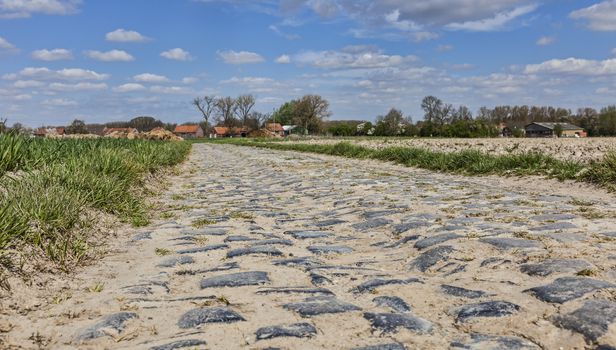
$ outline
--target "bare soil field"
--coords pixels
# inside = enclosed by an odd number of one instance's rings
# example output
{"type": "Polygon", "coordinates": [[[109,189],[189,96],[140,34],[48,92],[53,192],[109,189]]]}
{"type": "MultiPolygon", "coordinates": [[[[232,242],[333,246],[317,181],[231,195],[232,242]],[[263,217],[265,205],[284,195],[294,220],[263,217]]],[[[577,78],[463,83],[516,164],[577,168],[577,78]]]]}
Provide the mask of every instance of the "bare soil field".
{"type": "Polygon", "coordinates": [[[337,138],[301,140],[297,143],[316,144],[334,144],[343,140],[348,141],[356,145],[376,149],[399,146],[404,147],[417,147],[439,152],[452,152],[473,149],[479,150],[494,155],[501,155],[510,153],[536,151],[549,155],[561,160],[572,160],[586,163],[595,160],[601,160],[605,154],[611,151],[616,151],[616,138],[508,138],[472,139],[458,139],[392,138],[376,138],[372,139],[358,138],[341,139],[337,138]]]}

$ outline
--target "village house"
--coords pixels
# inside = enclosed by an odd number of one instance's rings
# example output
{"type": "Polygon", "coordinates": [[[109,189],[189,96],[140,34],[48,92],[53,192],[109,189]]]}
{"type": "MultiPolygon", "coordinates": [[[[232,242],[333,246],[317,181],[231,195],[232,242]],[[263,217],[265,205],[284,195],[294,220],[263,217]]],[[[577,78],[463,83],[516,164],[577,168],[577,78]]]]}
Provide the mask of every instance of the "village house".
{"type": "Polygon", "coordinates": [[[279,136],[283,136],[285,135],[285,131],[282,125],[278,123],[267,123],[266,125],[266,129],[274,134],[279,136]]]}
{"type": "Polygon", "coordinates": [[[204,136],[204,132],[202,128],[198,125],[197,124],[193,124],[191,125],[179,125],[175,127],[174,134],[177,134],[176,135],[186,139],[189,138],[200,138],[204,136]]]}
{"type": "Polygon", "coordinates": [[[65,129],[64,127],[46,127],[48,128],[42,127],[44,128],[39,128],[34,131],[33,135],[37,137],[56,136],[62,136],[66,134],[65,129]]]}
{"type": "Polygon", "coordinates": [[[525,128],[526,137],[536,138],[541,137],[558,137],[557,133],[558,127],[556,126],[560,125],[561,133],[560,137],[587,137],[587,133],[582,128],[569,123],[563,122],[559,123],[555,122],[533,122],[533,123],[526,125],[525,128]]]}
{"type": "Polygon", "coordinates": [[[211,132],[209,136],[210,138],[233,137],[247,137],[248,133],[248,130],[243,128],[232,128],[221,126],[215,126],[217,127],[213,127],[211,132]]]}

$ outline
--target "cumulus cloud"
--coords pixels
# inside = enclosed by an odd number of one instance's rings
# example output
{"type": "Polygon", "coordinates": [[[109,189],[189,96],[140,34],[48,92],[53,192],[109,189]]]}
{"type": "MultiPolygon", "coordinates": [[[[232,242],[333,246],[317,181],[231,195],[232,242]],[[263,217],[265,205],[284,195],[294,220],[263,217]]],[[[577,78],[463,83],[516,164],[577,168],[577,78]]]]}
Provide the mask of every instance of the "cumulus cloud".
{"type": "Polygon", "coordinates": [[[0,50],[10,50],[8,51],[14,50],[16,49],[15,45],[14,45],[7,40],[1,37],[0,38],[0,50]]]}
{"type": "Polygon", "coordinates": [[[350,46],[338,51],[306,51],[293,56],[292,61],[300,65],[306,65],[326,69],[359,68],[379,68],[397,66],[406,63],[416,61],[417,57],[413,56],[389,55],[385,54],[381,51],[369,46],[350,46]]]}
{"type": "Polygon", "coordinates": [[[425,31],[418,31],[420,32],[415,32],[411,34],[411,40],[415,42],[420,42],[432,40],[439,38],[439,34],[433,32],[425,31]]]}
{"type": "Polygon", "coordinates": [[[276,58],[275,62],[281,64],[286,64],[291,63],[291,60],[290,56],[285,54],[286,55],[282,55],[276,58]]]}
{"type": "Polygon", "coordinates": [[[85,55],[93,59],[106,62],[126,62],[133,61],[136,59],[132,55],[122,50],[113,50],[105,52],[97,51],[95,50],[85,51],[85,55]]]}
{"type": "Polygon", "coordinates": [[[32,52],[31,56],[33,59],[45,61],[68,60],[73,59],[73,55],[71,51],[66,49],[53,49],[51,50],[43,49],[41,50],[37,50],[32,52]]]}
{"type": "Polygon", "coordinates": [[[601,61],[575,58],[568,58],[566,59],[554,59],[543,62],[539,64],[530,64],[525,67],[524,72],[528,74],[546,73],[551,74],[567,74],[593,76],[608,75],[612,75],[616,74],[616,59],[609,59],[601,61]]]}
{"type": "Polygon", "coordinates": [[[117,30],[107,33],[105,37],[107,41],[114,42],[145,42],[151,39],[143,35],[136,31],[121,29],[117,29],[117,30]]]}
{"type": "Polygon", "coordinates": [[[112,88],[116,92],[130,92],[141,91],[147,89],[143,85],[136,83],[128,83],[112,88]]]}
{"type": "Polygon", "coordinates": [[[230,64],[238,65],[239,64],[252,64],[264,62],[266,60],[262,56],[258,54],[253,52],[243,51],[239,51],[239,52],[231,50],[227,50],[225,51],[218,51],[217,54],[225,63],[230,64]]]}
{"type": "Polygon", "coordinates": [[[191,94],[192,92],[191,90],[185,87],[173,86],[160,86],[156,85],[151,87],[150,86],[150,91],[155,93],[166,94],[191,94]]]}
{"type": "Polygon", "coordinates": [[[36,13],[39,13],[51,15],[66,15],[76,13],[82,1],[80,0],[0,0],[0,18],[8,19],[17,18],[27,18],[36,13]]]}
{"type": "Polygon", "coordinates": [[[193,77],[185,77],[182,79],[182,83],[187,84],[193,84],[197,82],[198,80],[197,78],[193,77]]]}
{"type": "Polygon", "coordinates": [[[272,31],[278,35],[289,40],[296,40],[301,38],[299,35],[295,34],[289,34],[285,32],[282,31],[278,26],[274,25],[270,25],[269,28],[272,31]]]}
{"type": "Polygon", "coordinates": [[[96,90],[104,90],[108,88],[107,84],[103,83],[80,82],[80,83],[71,84],[61,83],[53,83],[49,84],[49,89],[57,91],[73,91],[96,90]]]}
{"type": "Polygon", "coordinates": [[[18,80],[13,83],[13,86],[17,88],[33,88],[40,87],[44,85],[44,83],[39,81],[33,80],[18,80]]]}
{"type": "Polygon", "coordinates": [[[134,76],[133,79],[138,82],[151,83],[157,83],[168,82],[169,80],[167,77],[160,75],[149,73],[145,73],[134,76]]]}
{"type": "Polygon", "coordinates": [[[44,105],[56,107],[62,107],[77,106],[78,103],[76,101],[69,99],[59,98],[57,99],[48,99],[43,101],[42,104],[44,105]]]}
{"type": "Polygon", "coordinates": [[[536,45],[541,46],[546,46],[552,44],[555,40],[555,38],[553,37],[547,36],[543,36],[536,41],[536,45]]]}
{"type": "Polygon", "coordinates": [[[445,28],[452,30],[481,31],[494,31],[503,29],[505,26],[513,20],[519,17],[535,11],[538,6],[534,4],[518,7],[506,12],[501,12],[496,14],[492,17],[474,21],[458,22],[448,24],[445,28]]]}
{"type": "Polygon", "coordinates": [[[592,30],[599,31],[616,31],[616,0],[608,0],[595,4],[591,6],[574,11],[570,13],[570,18],[578,20],[583,20],[587,22],[587,26],[592,30]]]}
{"type": "Polygon", "coordinates": [[[108,78],[109,74],[102,74],[91,70],[87,70],[79,68],[73,68],[57,70],[52,70],[46,67],[27,67],[18,72],[4,75],[3,78],[7,80],[16,80],[20,78],[25,78],[33,80],[50,80],[54,79],[67,80],[104,80],[108,78]]]}
{"type": "Polygon", "coordinates": [[[162,52],[159,56],[172,60],[184,61],[188,61],[193,59],[189,52],[184,50],[180,48],[175,48],[170,50],[162,52]]]}

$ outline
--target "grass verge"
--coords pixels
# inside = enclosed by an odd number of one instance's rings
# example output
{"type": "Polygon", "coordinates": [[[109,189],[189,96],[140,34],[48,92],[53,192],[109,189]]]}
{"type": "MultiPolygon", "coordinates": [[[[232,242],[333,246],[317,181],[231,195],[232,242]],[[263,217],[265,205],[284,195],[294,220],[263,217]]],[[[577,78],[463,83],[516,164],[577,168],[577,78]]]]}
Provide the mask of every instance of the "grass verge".
{"type": "Polygon", "coordinates": [[[32,139],[3,133],[0,137],[0,264],[10,268],[24,252],[44,256],[62,268],[78,262],[85,256],[88,250],[88,229],[102,213],[116,216],[122,221],[138,226],[148,223],[148,213],[145,201],[146,194],[139,190],[148,176],[162,169],[182,162],[188,155],[191,145],[184,142],[165,142],[134,140],[100,139],[32,139]]]}
{"type": "Polygon", "coordinates": [[[503,155],[492,155],[476,150],[466,150],[458,152],[437,152],[422,148],[414,147],[388,147],[381,149],[372,149],[347,142],[342,142],[334,144],[311,144],[276,142],[268,142],[261,140],[254,141],[245,139],[222,139],[209,142],[222,143],[273,149],[325,154],[360,159],[370,159],[388,161],[408,166],[442,172],[470,175],[484,175],[527,176],[531,175],[544,176],[561,180],[576,180],[595,184],[605,188],[609,191],[616,191],[616,153],[612,152],[606,155],[603,160],[588,164],[572,161],[563,161],[538,152],[514,153],[503,155]]]}

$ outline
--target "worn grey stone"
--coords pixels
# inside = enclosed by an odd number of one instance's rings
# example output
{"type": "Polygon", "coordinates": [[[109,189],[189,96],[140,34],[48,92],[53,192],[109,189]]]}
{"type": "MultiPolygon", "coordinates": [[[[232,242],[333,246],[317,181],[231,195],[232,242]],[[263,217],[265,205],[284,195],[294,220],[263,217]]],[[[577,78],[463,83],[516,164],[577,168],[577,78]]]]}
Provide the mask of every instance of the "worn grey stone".
{"type": "Polygon", "coordinates": [[[420,250],[425,249],[430,247],[444,242],[462,237],[462,236],[457,234],[451,233],[445,233],[426,238],[420,240],[415,243],[414,247],[420,250]]]}
{"type": "Polygon", "coordinates": [[[377,306],[384,307],[388,307],[397,312],[402,313],[406,313],[411,311],[411,307],[402,299],[398,297],[392,296],[379,296],[372,300],[377,306]]]}
{"type": "Polygon", "coordinates": [[[389,285],[406,285],[412,283],[423,283],[419,279],[415,278],[403,279],[382,279],[378,278],[374,279],[364,282],[350,290],[354,293],[360,293],[371,292],[375,289],[382,286],[389,285]]]}
{"type": "Polygon", "coordinates": [[[407,348],[403,345],[399,343],[388,343],[386,344],[380,344],[361,347],[354,348],[351,350],[406,350],[407,348]]]}
{"type": "Polygon", "coordinates": [[[466,342],[457,341],[450,344],[450,348],[458,350],[540,350],[541,348],[537,345],[523,338],[512,336],[504,336],[488,335],[476,333],[472,333],[470,341],[466,342]]]}
{"type": "Polygon", "coordinates": [[[243,317],[234,311],[226,307],[214,307],[212,308],[199,308],[191,310],[182,315],[178,323],[178,327],[182,329],[194,328],[207,323],[230,323],[240,321],[246,321],[243,317]]]}
{"type": "Polygon", "coordinates": [[[358,223],[351,225],[355,230],[361,231],[365,231],[378,228],[392,224],[393,222],[392,220],[383,218],[376,218],[370,220],[358,223]]]}
{"type": "Polygon", "coordinates": [[[136,242],[144,240],[148,240],[152,239],[151,234],[151,232],[142,232],[133,236],[131,240],[132,242],[136,242]]]}
{"type": "Polygon", "coordinates": [[[426,271],[433,266],[440,262],[448,259],[450,254],[455,251],[452,246],[439,246],[426,251],[416,258],[411,265],[411,268],[414,268],[422,272],[426,271]]]}
{"type": "Polygon", "coordinates": [[[164,260],[156,266],[161,267],[173,267],[177,265],[181,265],[190,264],[194,263],[194,259],[192,257],[188,256],[181,256],[177,257],[172,257],[164,260]]]}
{"type": "Polygon", "coordinates": [[[426,227],[428,227],[432,225],[432,223],[423,221],[413,221],[409,222],[405,222],[400,224],[393,225],[392,227],[392,231],[393,233],[398,235],[406,232],[410,230],[415,229],[426,227]]]}
{"type": "Polygon", "coordinates": [[[252,247],[239,248],[230,250],[226,253],[227,258],[233,258],[239,256],[249,255],[253,255],[257,254],[259,255],[278,256],[282,256],[283,254],[281,251],[274,247],[270,246],[250,246],[252,247]]]}
{"type": "Polygon", "coordinates": [[[126,321],[134,318],[138,318],[137,314],[133,312],[121,312],[114,314],[108,315],[104,317],[99,321],[93,325],[79,332],[76,337],[77,341],[86,341],[102,337],[108,335],[108,330],[113,330],[118,333],[121,333],[125,328],[126,321]]]}
{"type": "Polygon", "coordinates": [[[332,296],[335,294],[329,290],[324,288],[304,287],[274,287],[270,288],[257,290],[256,294],[278,294],[276,293],[285,294],[300,294],[321,295],[327,295],[332,296]]]}
{"type": "Polygon", "coordinates": [[[252,241],[256,241],[256,238],[249,237],[247,236],[237,235],[233,235],[225,238],[224,242],[239,242],[252,241]]]}
{"type": "Polygon", "coordinates": [[[596,341],[605,334],[606,334],[610,325],[616,321],[616,303],[608,300],[588,300],[578,309],[568,314],[562,315],[557,315],[552,317],[552,321],[556,326],[574,331],[582,334],[589,341],[596,341]]]}
{"type": "Polygon", "coordinates": [[[254,246],[260,246],[275,245],[279,245],[292,246],[293,242],[289,240],[285,239],[274,238],[272,239],[263,240],[255,241],[254,243],[250,243],[254,246]]]}
{"type": "Polygon", "coordinates": [[[475,290],[471,290],[459,287],[448,285],[441,285],[441,289],[445,294],[473,299],[482,297],[487,295],[487,293],[482,291],[475,290]]]}
{"type": "Polygon", "coordinates": [[[558,223],[554,223],[540,226],[536,227],[532,227],[531,226],[530,231],[552,231],[565,230],[577,228],[577,226],[571,223],[567,222],[556,222],[558,223]]]}
{"type": "Polygon", "coordinates": [[[394,332],[399,328],[404,328],[414,332],[422,334],[431,332],[433,327],[431,322],[421,318],[408,314],[380,313],[364,313],[364,318],[370,322],[373,329],[383,331],[381,332],[388,333],[394,332]]]}
{"type": "Polygon", "coordinates": [[[298,267],[307,268],[311,268],[323,265],[323,263],[313,257],[296,257],[298,258],[293,258],[277,260],[272,261],[272,264],[279,266],[298,267]]]}
{"type": "Polygon", "coordinates": [[[310,274],[311,282],[313,285],[318,286],[324,284],[329,284],[333,283],[330,279],[320,274],[319,274],[312,272],[310,274]]]}
{"type": "Polygon", "coordinates": [[[190,347],[193,348],[202,345],[207,345],[206,341],[202,340],[192,339],[188,339],[186,340],[181,340],[170,343],[163,345],[151,347],[150,350],[172,350],[186,348],[190,347]]]}
{"type": "Polygon", "coordinates": [[[543,214],[539,215],[536,215],[529,218],[530,220],[539,221],[552,221],[552,222],[569,220],[577,218],[575,217],[577,216],[570,214],[543,214]]]}
{"type": "Polygon", "coordinates": [[[512,261],[507,259],[505,259],[498,257],[491,257],[484,260],[480,263],[480,267],[488,267],[493,268],[506,264],[512,263],[512,261]]]}
{"type": "Polygon", "coordinates": [[[342,224],[347,222],[345,220],[337,219],[326,219],[328,220],[324,220],[309,224],[306,226],[324,227],[328,227],[337,225],[342,224]]]}
{"type": "Polygon", "coordinates": [[[307,249],[314,254],[338,254],[349,253],[353,252],[353,249],[347,246],[325,245],[321,246],[308,246],[307,249]]]}
{"type": "Polygon", "coordinates": [[[264,327],[257,330],[256,333],[256,339],[259,340],[270,339],[280,337],[292,337],[301,338],[310,337],[317,334],[317,330],[313,325],[309,323],[295,323],[295,324],[264,327]]]}
{"type": "Polygon", "coordinates": [[[511,315],[517,312],[520,308],[518,305],[504,301],[490,301],[465,305],[457,309],[456,321],[460,322],[464,322],[472,318],[481,317],[501,317],[511,315]]]}
{"type": "Polygon", "coordinates": [[[191,248],[177,251],[178,254],[188,254],[205,252],[215,250],[224,249],[228,248],[228,245],[224,244],[213,244],[215,245],[210,245],[201,247],[191,248]]]}
{"type": "Polygon", "coordinates": [[[587,269],[592,269],[593,265],[583,260],[552,259],[548,259],[538,263],[530,263],[521,265],[520,268],[521,272],[525,273],[532,276],[547,276],[554,273],[575,273],[587,269]]]}
{"type": "Polygon", "coordinates": [[[421,238],[421,236],[417,235],[410,235],[412,236],[407,236],[402,238],[395,242],[388,245],[385,245],[382,247],[387,248],[396,248],[411,241],[414,241],[421,238]]]}
{"type": "Polygon", "coordinates": [[[331,233],[320,231],[313,231],[297,230],[294,230],[290,231],[286,231],[283,233],[291,236],[296,239],[308,239],[323,238],[331,236],[331,233]]]}
{"type": "Polygon", "coordinates": [[[498,237],[491,237],[487,238],[482,238],[478,241],[489,244],[503,250],[516,249],[538,248],[542,248],[542,244],[540,242],[531,240],[514,238],[498,237]]]}
{"type": "Polygon", "coordinates": [[[251,271],[249,272],[242,272],[218,276],[206,278],[201,281],[201,288],[235,287],[255,285],[262,285],[270,282],[269,278],[266,272],[258,271],[251,271]]]}
{"type": "Polygon", "coordinates": [[[611,288],[616,288],[616,285],[604,281],[583,277],[578,276],[574,277],[566,277],[558,278],[548,285],[536,287],[525,290],[525,292],[529,292],[539,299],[543,301],[554,303],[563,303],[570,300],[576,299],[596,290],[611,288]]]}
{"type": "Polygon", "coordinates": [[[301,317],[309,317],[324,314],[341,313],[361,310],[360,308],[352,304],[340,301],[333,298],[324,298],[320,299],[310,298],[302,302],[283,304],[283,308],[297,312],[301,317]]]}

